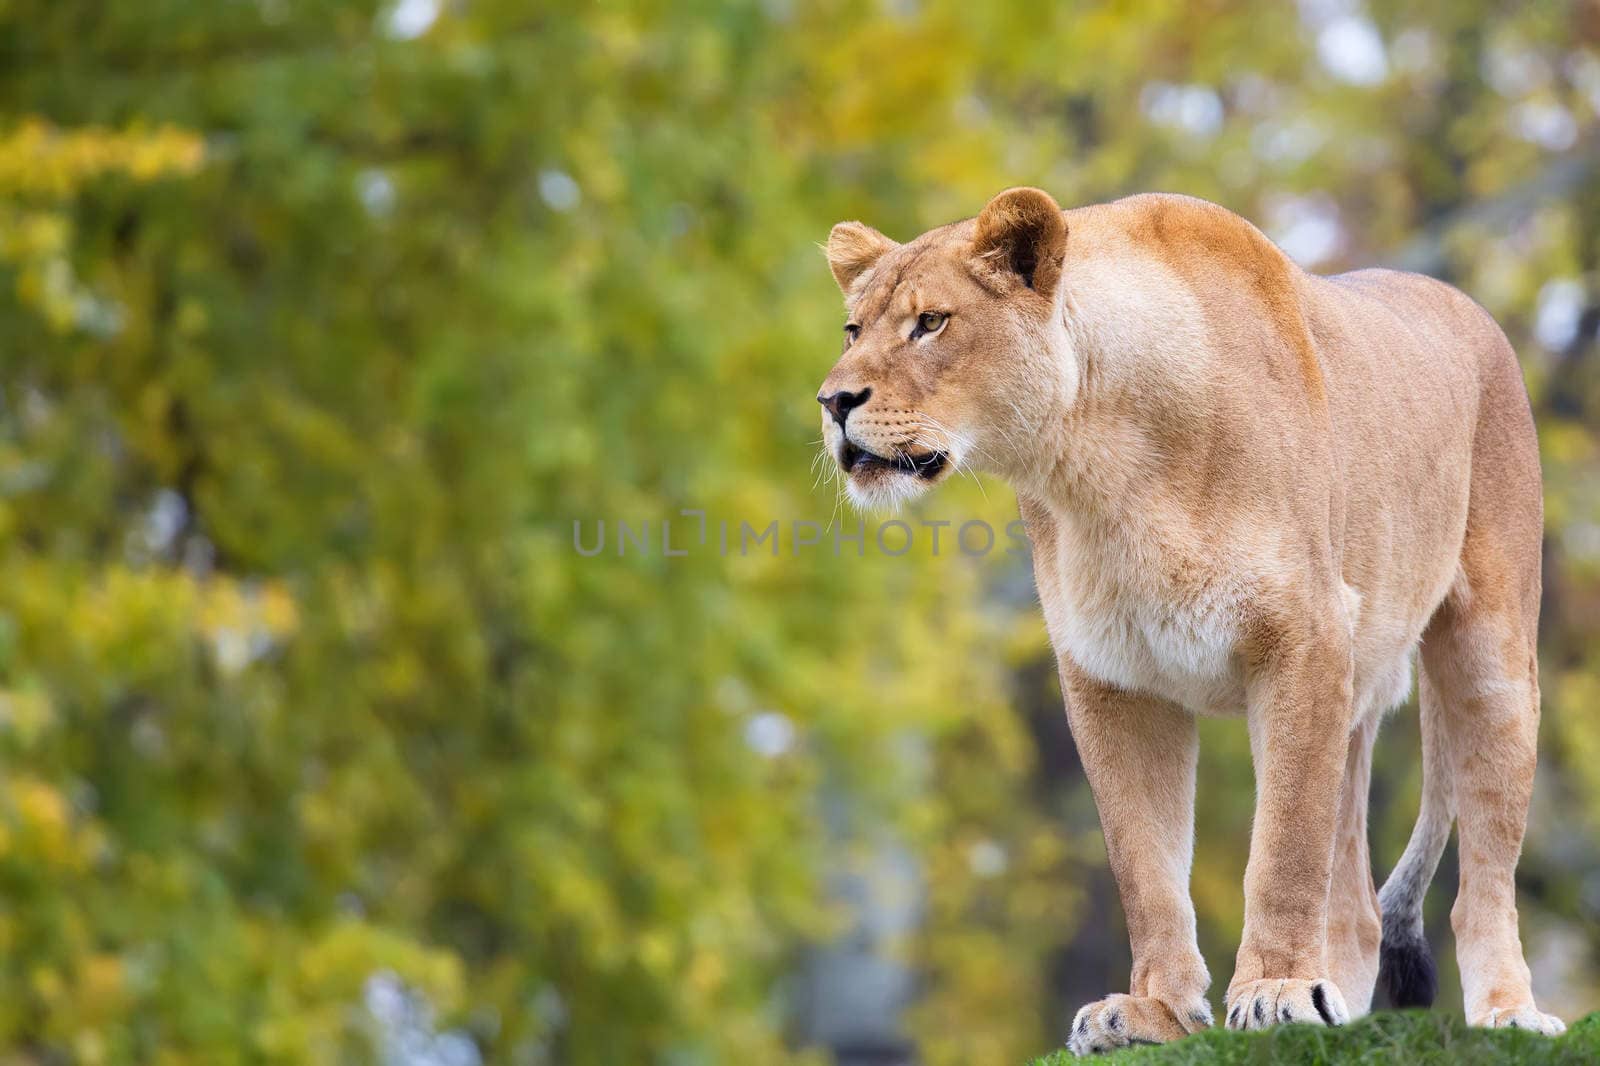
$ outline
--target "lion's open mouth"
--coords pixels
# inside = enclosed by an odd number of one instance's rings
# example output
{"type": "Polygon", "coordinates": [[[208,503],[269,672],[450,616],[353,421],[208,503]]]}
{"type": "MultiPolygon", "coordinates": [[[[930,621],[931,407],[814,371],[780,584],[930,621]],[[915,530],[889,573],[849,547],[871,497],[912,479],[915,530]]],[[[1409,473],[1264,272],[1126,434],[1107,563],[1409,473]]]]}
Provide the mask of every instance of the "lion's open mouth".
{"type": "Polygon", "coordinates": [[[940,451],[934,451],[920,455],[898,453],[888,457],[880,456],[860,448],[847,439],[844,443],[839,462],[847,474],[876,469],[892,470],[912,475],[927,480],[936,477],[947,462],[947,453],[940,451]]]}

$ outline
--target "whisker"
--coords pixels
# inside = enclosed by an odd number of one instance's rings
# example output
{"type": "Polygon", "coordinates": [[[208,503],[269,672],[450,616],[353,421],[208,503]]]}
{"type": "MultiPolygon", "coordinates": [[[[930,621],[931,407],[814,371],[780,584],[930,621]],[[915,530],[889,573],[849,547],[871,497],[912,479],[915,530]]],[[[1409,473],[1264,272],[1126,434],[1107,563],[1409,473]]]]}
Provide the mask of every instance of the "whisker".
{"type": "Polygon", "coordinates": [[[931,428],[943,436],[947,442],[947,446],[938,450],[949,452],[955,450],[950,446],[959,443],[963,449],[975,452],[989,463],[994,464],[995,460],[986,450],[980,447],[967,436],[954,432],[932,417],[918,412],[916,416],[922,428],[931,428]]]}
{"type": "Polygon", "coordinates": [[[912,443],[931,450],[943,452],[949,459],[958,474],[966,475],[978,486],[986,504],[988,500],[986,490],[982,483],[966,463],[958,459],[952,451],[924,438],[921,433],[913,434],[912,443]]]}
{"type": "Polygon", "coordinates": [[[830,533],[835,519],[838,515],[839,509],[846,490],[843,480],[843,471],[835,465],[830,472],[830,479],[836,483],[836,490],[834,494],[834,501],[829,520],[824,530],[823,535],[830,533]]]}
{"type": "MultiPolygon", "coordinates": [[[[918,417],[927,419],[934,425],[948,434],[962,440],[970,447],[977,451],[991,462],[995,462],[993,456],[983,449],[979,448],[968,438],[952,433],[936,419],[919,412],[918,417]]],[[[1004,428],[998,426],[994,428],[1012,448],[1020,451],[1018,443],[1013,435],[1004,428]]],[[[1009,401],[1017,413],[1021,422],[1020,411],[1016,406],[1015,399],[1009,401]]]]}
{"type": "MultiPolygon", "coordinates": [[[[956,433],[945,426],[937,419],[922,412],[915,412],[919,421],[941,433],[951,444],[959,442],[963,449],[973,452],[993,466],[999,466],[991,453],[977,444],[968,436],[956,433]]],[[[1007,431],[995,427],[1014,451],[1020,452],[1014,440],[1007,431]]],[[[968,469],[964,471],[978,484],[987,502],[987,495],[976,475],[968,469]]],[[[959,468],[969,464],[958,462],[954,464],[959,468]]],[[[947,448],[942,450],[953,452],[954,448],[947,448]]]]}

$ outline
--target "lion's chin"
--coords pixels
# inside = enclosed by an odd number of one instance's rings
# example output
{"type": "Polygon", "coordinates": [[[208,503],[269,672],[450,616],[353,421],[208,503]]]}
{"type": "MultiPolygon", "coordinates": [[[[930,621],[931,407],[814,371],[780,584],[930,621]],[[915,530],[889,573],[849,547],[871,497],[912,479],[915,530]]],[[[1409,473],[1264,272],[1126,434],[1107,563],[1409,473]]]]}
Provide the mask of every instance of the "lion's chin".
{"type": "Polygon", "coordinates": [[[927,491],[937,481],[937,476],[924,477],[891,469],[858,470],[848,476],[846,489],[848,497],[858,509],[870,512],[893,512],[927,491]]]}

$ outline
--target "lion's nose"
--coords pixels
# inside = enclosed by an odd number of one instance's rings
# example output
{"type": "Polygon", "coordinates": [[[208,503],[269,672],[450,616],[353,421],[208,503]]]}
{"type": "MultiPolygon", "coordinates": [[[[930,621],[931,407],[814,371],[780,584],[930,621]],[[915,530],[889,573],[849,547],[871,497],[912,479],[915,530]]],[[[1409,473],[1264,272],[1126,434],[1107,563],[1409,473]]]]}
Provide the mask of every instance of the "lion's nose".
{"type": "Polygon", "coordinates": [[[857,392],[842,390],[829,395],[820,395],[816,398],[829,412],[842,429],[850,410],[863,404],[870,398],[871,392],[870,386],[857,392]]]}

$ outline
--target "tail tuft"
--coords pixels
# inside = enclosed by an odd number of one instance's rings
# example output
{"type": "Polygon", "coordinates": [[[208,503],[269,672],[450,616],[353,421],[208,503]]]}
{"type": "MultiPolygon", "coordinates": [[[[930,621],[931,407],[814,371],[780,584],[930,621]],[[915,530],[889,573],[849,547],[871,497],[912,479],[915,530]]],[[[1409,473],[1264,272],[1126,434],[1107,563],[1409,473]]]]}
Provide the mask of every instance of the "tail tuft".
{"type": "Polygon", "coordinates": [[[1438,695],[1424,671],[1420,692],[1424,777],[1419,817],[1403,855],[1378,894],[1381,918],[1378,983],[1394,1008],[1430,1007],[1436,999],[1438,985],[1436,968],[1424,931],[1424,900],[1453,827],[1452,783],[1439,714],[1438,695]]]}
{"type": "Polygon", "coordinates": [[[1426,939],[1417,931],[1386,922],[1380,947],[1378,985],[1385,991],[1392,1006],[1396,1008],[1430,1007],[1437,996],[1437,975],[1436,966],[1426,939]]]}

